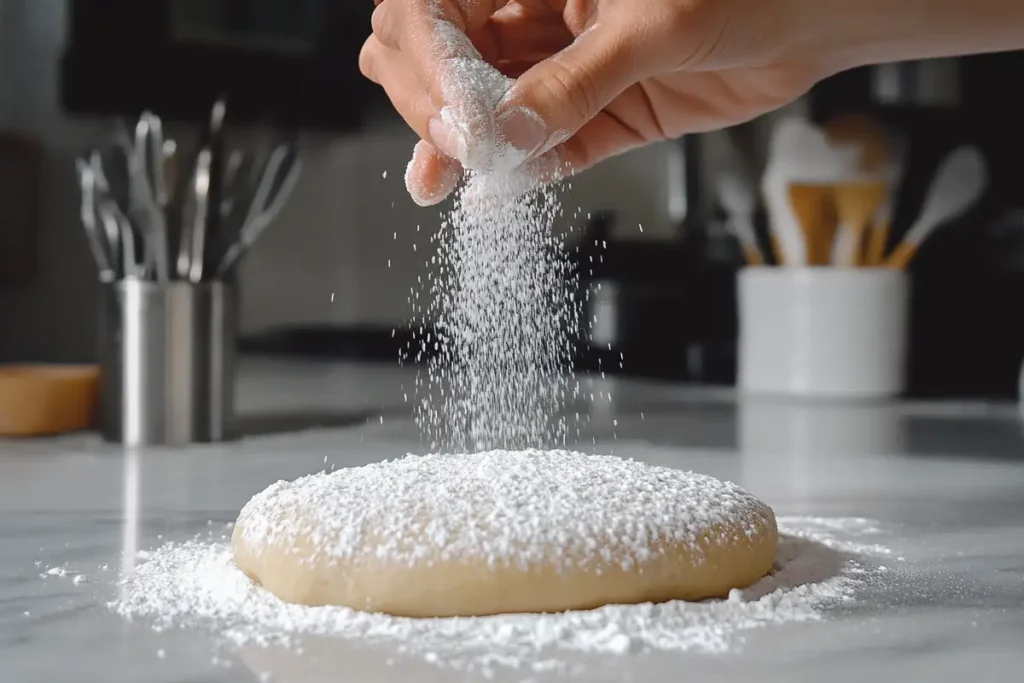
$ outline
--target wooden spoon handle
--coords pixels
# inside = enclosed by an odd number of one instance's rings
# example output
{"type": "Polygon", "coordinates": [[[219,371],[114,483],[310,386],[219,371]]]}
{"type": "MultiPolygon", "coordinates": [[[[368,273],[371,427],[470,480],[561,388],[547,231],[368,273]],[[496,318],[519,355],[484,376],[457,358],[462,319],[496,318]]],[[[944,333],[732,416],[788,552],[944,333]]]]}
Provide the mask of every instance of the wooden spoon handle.
{"type": "Polygon", "coordinates": [[[890,232],[890,225],[888,221],[882,221],[874,226],[870,233],[866,258],[866,265],[871,266],[882,266],[885,260],[885,254],[890,232]]]}

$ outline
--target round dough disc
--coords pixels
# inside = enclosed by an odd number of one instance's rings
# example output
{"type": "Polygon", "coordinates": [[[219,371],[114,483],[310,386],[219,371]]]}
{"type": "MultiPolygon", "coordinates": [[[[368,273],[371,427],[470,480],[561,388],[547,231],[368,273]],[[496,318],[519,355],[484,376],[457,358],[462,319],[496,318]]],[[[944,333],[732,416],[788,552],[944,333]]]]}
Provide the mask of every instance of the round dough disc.
{"type": "Polygon", "coordinates": [[[706,476],[619,458],[560,451],[495,452],[414,456],[272,484],[243,507],[233,533],[232,546],[237,567],[283,601],[308,605],[335,605],[408,617],[464,616],[591,609],[604,605],[725,597],[731,589],[749,586],[772,570],[778,535],[773,510],[738,486],[706,476]]]}

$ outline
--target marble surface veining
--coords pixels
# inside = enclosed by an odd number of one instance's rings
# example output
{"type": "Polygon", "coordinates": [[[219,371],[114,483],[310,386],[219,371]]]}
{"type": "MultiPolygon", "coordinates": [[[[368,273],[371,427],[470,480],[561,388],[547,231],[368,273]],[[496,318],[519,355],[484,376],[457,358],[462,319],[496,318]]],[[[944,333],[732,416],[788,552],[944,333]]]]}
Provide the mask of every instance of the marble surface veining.
{"type": "MultiPolygon", "coordinates": [[[[780,515],[853,516],[877,520],[892,550],[903,558],[906,579],[896,588],[861,595],[850,607],[827,614],[823,622],[770,627],[751,632],[737,651],[724,654],[639,654],[580,661],[580,681],[997,681],[1018,680],[1024,667],[1024,433],[1016,406],[957,403],[930,404],[808,403],[734,399],[732,392],[593,378],[587,381],[578,449],[616,454],[733,479],[770,503],[780,515]]],[[[386,652],[359,648],[358,643],[313,643],[304,654],[282,650],[225,651],[214,646],[214,634],[184,631],[158,633],[123,621],[107,610],[126,550],[151,548],[231,522],[246,499],[275,480],[423,450],[408,414],[413,375],[388,366],[248,360],[240,382],[240,408],[253,435],[236,443],[175,451],[155,449],[129,454],[88,434],[41,440],[0,442],[0,681],[7,683],[64,681],[154,683],[282,681],[289,682],[479,681],[479,676],[446,672],[422,660],[395,664],[386,652]]],[[[553,680],[540,674],[505,672],[497,680],[553,680]]]]}

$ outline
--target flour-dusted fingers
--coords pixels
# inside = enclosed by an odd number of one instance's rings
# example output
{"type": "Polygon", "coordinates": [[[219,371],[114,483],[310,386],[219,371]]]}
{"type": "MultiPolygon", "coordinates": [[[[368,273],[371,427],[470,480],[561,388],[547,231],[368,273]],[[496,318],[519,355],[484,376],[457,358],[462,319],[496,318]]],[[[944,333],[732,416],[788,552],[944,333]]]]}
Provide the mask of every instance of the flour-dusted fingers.
{"type": "Polygon", "coordinates": [[[436,150],[429,142],[421,141],[415,146],[412,158],[406,170],[405,180],[407,189],[414,202],[424,207],[438,204],[450,195],[455,188],[462,174],[462,167],[458,162],[436,150]]]}
{"type": "Polygon", "coordinates": [[[480,32],[497,10],[505,6],[509,0],[388,0],[375,10],[373,30],[380,43],[402,53],[435,110],[435,115],[426,121],[410,122],[417,131],[426,128],[428,137],[440,150],[465,162],[468,152],[487,147],[494,136],[494,91],[497,86],[503,94],[508,85],[492,81],[492,75],[501,76],[486,60],[469,36],[480,32]]]}
{"type": "Polygon", "coordinates": [[[405,181],[410,195],[418,205],[427,206],[437,204],[449,195],[457,183],[462,171],[461,165],[438,149],[447,143],[446,138],[436,142],[431,135],[428,124],[435,112],[426,93],[407,64],[405,56],[399,51],[386,47],[372,35],[364,45],[360,57],[360,67],[364,75],[384,88],[396,109],[422,139],[415,147],[412,159],[407,169],[405,181]]]}

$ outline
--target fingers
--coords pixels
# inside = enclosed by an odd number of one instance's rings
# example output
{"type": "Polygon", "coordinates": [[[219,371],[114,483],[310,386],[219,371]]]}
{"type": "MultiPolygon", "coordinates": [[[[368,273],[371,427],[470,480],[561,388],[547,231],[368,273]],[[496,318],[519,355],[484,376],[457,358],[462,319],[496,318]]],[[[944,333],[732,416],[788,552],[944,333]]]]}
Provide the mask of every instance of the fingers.
{"type": "Polygon", "coordinates": [[[372,35],[364,45],[360,55],[360,67],[365,76],[384,87],[397,110],[423,140],[416,144],[412,159],[407,167],[405,179],[407,190],[414,201],[421,206],[429,206],[439,203],[448,196],[455,187],[461,174],[461,168],[457,162],[441,153],[431,143],[424,141],[431,138],[426,124],[434,115],[434,110],[425,91],[405,63],[406,59],[402,53],[384,46],[372,35]]]}
{"type": "MultiPolygon", "coordinates": [[[[539,157],[527,162],[523,178],[533,178],[536,185],[557,182],[573,174],[581,172],[606,159],[647,144],[649,140],[621,122],[613,114],[602,112],[585,124],[574,136],[539,157]]],[[[441,202],[455,189],[462,172],[461,166],[455,161],[439,153],[429,144],[421,141],[416,147],[406,174],[407,189],[415,202],[421,206],[430,206],[441,202]]],[[[522,187],[524,192],[532,188],[522,187]]]]}
{"type": "Polygon", "coordinates": [[[521,75],[500,105],[508,112],[532,112],[537,122],[527,131],[505,131],[511,144],[534,155],[542,154],[558,142],[571,137],[628,88],[644,77],[643,62],[635,56],[643,47],[634,45],[615,23],[598,24],[577,38],[575,42],[550,58],[540,62],[521,75]]]}
{"type": "Polygon", "coordinates": [[[414,149],[413,156],[406,170],[405,180],[407,189],[414,202],[421,206],[432,206],[444,200],[455,188],[461,175],[461,166],[455,161],[438,152],[435,148],[425,141],[419,141],[414,149]]]}
{"type": "Polygon", "coordinates": [[[372,81],[382,86],[397,111],[422,139],[430,141],[429,121],[436,116],[436,112],[425,90],[408,65],[408,58],[397,50],[384,46],[375,36],[371,36],[364,44],[359,57],[360,68],[363,74],[372,81]]]}
{"type": "Polygon", "coordinates": [[[648,144],[650,140],[642,136],[609,113],[601,112],[586,123],[569,139],[555,147],[553,151],[561,161],[563,172],[567,174],[579,173],[606,159],[648,144]]]}
{"type": "Polygon", "coordinates": [[[576,171],[645,142],[638,134],[601,110],[644,76],[643,41],[628,40],[622,22],[608,21],[595,25],[574,40],[562,21],[546,23],[543,16],[527,18],[514,5],[495,15],[509,0],[386,0],[373,12],[373,34],[359,58],[363,74],[383,86],[396,108],[426,144],[417,145],[407,175],[408,190],[419,204],[436,204],[454,188],[463,168],[486,168],[494,149],[516,148],[526,159],[533,158],[552,180],[563,173],[565,164],[576,171]],[[524,31],[523,21],[533,21],[535,30],[524,31]],[[474,42],[486,53],[486,62],[474,42]]]}
{"type": "Polygon", "coordinates": [[[485,167],[498,143],[498,126],[508,124],[506,139],[521,148],[517,141],[542,135],[538,118],[522,111],[509,112],[496,121],[495,104],[528,67],[562,49],[574,39],[558,12],[527,11],[521,5],[503,5],[507,0],[475,0],[470,11],[450,0],[431,13],[424,9],[424,0],[385,0],[373,13],[373,35],[367,42],[359,59],[362,72],[383,87],[409,125],[423,138],[448,155],[473,168],[485,167]],[[472,42],[458,27],[464,24],[472,42]],[[487,15],[495,8],[504,6],[504,10],[487,15]],[[439,8],[449,7],[449,14],[442,14],[439,8]],[[430,28],[424,28],[425,17],[429,19],[430,28]]]}
{"type": "MultiPolygon", "coordinates": [[[[443,152],[459,160],[468,168],[480,168],[491,156],[496,144],[495,104],[513,83],[486,61],[468,35],[480,36],[496,11],[507,5],[508,0],[388,0],[375,9],[373,23],[374,35],[382,46],[398,51],[407,58],[405,64],[420,84],[434,110],[425,114],[426,118],[409,121],[413,128],[443,152]]],[[[385,83],[391,78],[382,67],[375,70],[389,93],[395,88],[385,83]]],[[[489,41],[492,51],[497,48],[493,39],[489,41]]]]}
{"type": "Polygon", "coordinates": [[[508,5],[505,10],[495,14],[477,33],[471,33],[471,38],[489,63],[496,65],[511,61],[537,63],[563,50],[573,42],[575,37],[565,24],[563,17],[557,13],[525,13],[519,5],[508,5]]]}
{"type": "Polygon", "coordinates": [[[446,104],[444,62],[454,59],[481,59],[480,53],[467,36],[483,27],[495,12],[505,6],[509,0],[388,0],[377,6],[373,14],[372,25],[374,34],[384,46],[404,52],[409,58],[410,64],[438,111],[446,104]]]}

